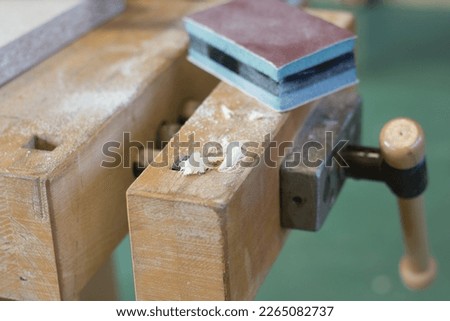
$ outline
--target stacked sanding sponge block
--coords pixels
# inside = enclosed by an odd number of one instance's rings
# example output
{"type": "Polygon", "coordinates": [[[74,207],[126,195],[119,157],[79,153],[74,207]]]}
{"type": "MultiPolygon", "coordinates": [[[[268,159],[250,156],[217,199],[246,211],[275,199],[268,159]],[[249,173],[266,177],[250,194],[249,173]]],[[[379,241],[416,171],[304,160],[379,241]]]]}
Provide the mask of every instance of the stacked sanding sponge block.
{"type": "Polygon", "coordinates": [[[189,60],[201,68],[252,96],[278,111],[287,111],[311,101],[357,83],[354,55],[355,36],[350,32],[304,12],[279,0],[235,0],[207,10],[195,13],[185,18],[185,26],[190,37],[189,60]]]}

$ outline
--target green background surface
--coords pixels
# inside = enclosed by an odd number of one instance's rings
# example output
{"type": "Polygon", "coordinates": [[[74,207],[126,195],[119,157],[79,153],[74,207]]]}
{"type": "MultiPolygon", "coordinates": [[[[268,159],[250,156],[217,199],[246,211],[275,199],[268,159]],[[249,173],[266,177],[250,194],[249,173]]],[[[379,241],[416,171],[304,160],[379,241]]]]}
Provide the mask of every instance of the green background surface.
{"type": "MultiPolygon", "coordinates": [[[[377,146],[379,131],[386,122],[395,117],[406,116],[414,119],[421,123],[427,135],[427,154],[430,178],[430,184],[426,194],[426,200],[431,248],[439,264],[439,275],[433,286],[423,292],[411,292],[402,286],[398,273],[398,262],[403,250],[396,200],[383,184],[348,180],[323,229],[318,233],[293,231],[279,257],[258,294],[257,300],[450,300],[450,140],[450,11],[442,9],[429,9],[383,5],[373,8],[350,8],[357,15],[358,49],[358,73],[361,81],[359,89],[364,101],[363,130],[363,144],[377,146]]],[[[134,293],[129,242],[127,237],[115,252],[114,259],[120,300],[134,300],[134,293]]],[[[313,7],[330,7],[326,1],[310,1],[313,7]]]]}

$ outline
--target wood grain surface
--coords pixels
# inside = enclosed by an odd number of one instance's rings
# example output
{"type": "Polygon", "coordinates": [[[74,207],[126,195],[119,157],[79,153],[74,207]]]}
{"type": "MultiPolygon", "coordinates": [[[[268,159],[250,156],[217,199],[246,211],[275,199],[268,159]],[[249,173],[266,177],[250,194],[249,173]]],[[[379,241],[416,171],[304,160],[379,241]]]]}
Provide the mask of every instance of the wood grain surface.
{"type": "Polygon", "coordinates": [[[0,88],[0,272],[0,297],[9,299],[46,300],[78,298],[81,290],[104,262],[127,231],[125,191],[133,180],[132,170],[121,165],[115,169],[102,168],[102,146],[109,141],[122,141],[123,132],[130,132],[133,140],[145,141],[154,138],[161,121],[174,121],[184,101],[189,99],[202,100],[217,83],[215,79],[188,64],[185,59],[188,38],[179,22],[184,15],[211,3],[176,0],[167,1],[163,0],[148,1],[130,0],[124,14],[84,37],[29,71],[0,88]]]}
{"type": "MultiPolygon", "coordinates": [[[[272,157],[278,164],[272,168],[261,162],[257,166],[249,168],[238,167],[228,172],[223,172],[213,169],[202,175],[185,176],[171,168],[179,157],[169,145],[156,159],[157,164],[167,160],[165,166],[151,166],[136,180],[127,192],[129,222],[137,300],[252,300],[282,248],[288,232],[280,227],[279,206],[279,162],[282,157],[272,157]]],[[[221,83],[179,132],[179,142],[186,142],[191,134],[200,145],[195,150],[201,152],[202,146],[208,142],[228,143],[235,142],[263,142],[266,135],[270,134],[275,143],[291,140],[317,102],[309,104],[288,113],[278,113],[238,90],[221,83]]],[[[353,19],[341,19],[340,13],[330,14],[321,11],[321,15],[340,22],[348,21],[343,27],[353,28],[353,19]]],[[[267,152],[268,148],[259,148],[254,151],[262,158],[267,152]]],[[[189,156],[187,149],[181,149],[181,155],[189,156]]]]}

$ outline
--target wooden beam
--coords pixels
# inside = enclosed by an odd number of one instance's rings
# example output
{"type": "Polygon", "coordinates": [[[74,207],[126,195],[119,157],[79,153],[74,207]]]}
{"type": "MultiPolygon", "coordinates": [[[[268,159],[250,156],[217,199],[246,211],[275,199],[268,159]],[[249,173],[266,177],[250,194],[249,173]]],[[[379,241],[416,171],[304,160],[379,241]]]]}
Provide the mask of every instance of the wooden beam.
{"type": "MultiPolygon", "coordinates": [[[[262,161],[258,166],[250,168],[239,167],[229,172],[211,170],[202,175],[185,176],[171,168],[178,157],[174,149],[169,146],[154,160],[159,164],[166,162],[164,166],[150,166],[133,184],[127,192],[129,220],[137,300],[244,300],[253,299],[281,249],[288,232],[280,227],[279,206],[279,166],[281,157],[271,156],[277,163],[275,167],[266,166],[262,161]]],[[[179,132],[179,142],[188,142],[190,135],[194,135],[194,140],[201,143],[195,150],[200,151],[206,142],[263,142],[269,133],[276,143],[291,140],[317,102],[311,103],[289,113],[277,113],[236,89],[221,83],[179,132]]],[[[353,27],[353,19],[344,19],[338,14],[326,14],[325,17],[335,17],[337,21],[348,21],[348,28],[353,27]]],[[[259,148],[255,151],[261,159],[269,148],[259,148]]],[[[182,147],[180,155],[189,155],[189,151],[182,147]]],[[[336,95],[346,95],[345,91],[336,95]]]]}
{"type": "Polygon", "coordinates": [[[75,299],[90,279],[106,260],[127,231],[125,191],[134,179],[130,168],[123,168],[123,164],[113,170],[100,166],[105,159],[102,150],[104,143],[112,141],[122,142],[123,132],[131,132],[133,140],[144,141],[155,138],[157,128],[162,121],[174,121],[184,101],[189,99],[202,100],[217,83],[215,79],[188,64],[185,59],[188,38],[178,23],[182,15],[210,4],[183,0],[131,0],[125,13],[113,21],[87,35],[36,67],[0,88],[0,205],[0,297],[18,300],[36,300],[75,299]]]}
{"type": "MultiPolygon", "coordinates": [[[[184,177],[181,173],[171,169],[176,158],[172,149],[167,148],[156,158],[157,163],[168,158],[168,166],[148,168],[128,190],[129,219],[137,298],[141,300],[240,300],[253,298],[259,286],[282,247],[286,234],[279,224],[278,169],[261,165],[255,168],[240,169],[230,173],[211,171],[201,176],[184,177]]],[[[273,111],[228,85],[221,84],[180,131],[180,142],[186,142],[190,134],[195,133],[195,141],[203,142],[240,141],[262,142],[266,133],[274,135],[276,142],[291,138],[313,104],[288,114],[280,114],[273,111]],[[263,113],[264,119],[251,123],[245,115],[252,112],[263,113]],[[237,116],[230,119],[222,113],[222,105],[237,116]]]]}

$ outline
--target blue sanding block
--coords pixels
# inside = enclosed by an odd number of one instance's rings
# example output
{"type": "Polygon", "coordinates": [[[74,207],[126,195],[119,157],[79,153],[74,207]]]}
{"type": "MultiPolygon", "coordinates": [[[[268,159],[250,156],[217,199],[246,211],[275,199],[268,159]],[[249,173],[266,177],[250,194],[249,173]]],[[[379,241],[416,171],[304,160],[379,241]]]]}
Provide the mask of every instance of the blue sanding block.
{"type": "Polygon", "coordinates": [[[277,0],[235,0],[207,10],[195,13],[185,18],[185,27],[190,37],[189,60],[201,68],[279,111],[287,111],[357,83],[356,69],[354,57],[355,35],[349,31],[336,26],[277,0]]]}

